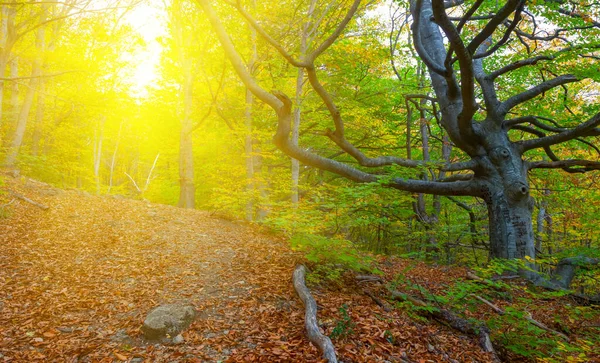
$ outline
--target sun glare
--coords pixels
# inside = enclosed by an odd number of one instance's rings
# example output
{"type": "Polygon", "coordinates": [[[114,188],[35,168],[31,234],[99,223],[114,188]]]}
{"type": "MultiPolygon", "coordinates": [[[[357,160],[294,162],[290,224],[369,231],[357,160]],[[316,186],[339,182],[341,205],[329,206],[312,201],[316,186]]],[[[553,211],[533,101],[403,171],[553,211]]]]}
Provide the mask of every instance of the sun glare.
{"type": "Polygon", "coordinates": [[[127,15],[126,19],[132,26],[143,38],[147,46],[143,49],[132,55],[132,62],[135,69],[133,75],[133,92],[135,96],[142,97],[147,94],[147,87],[154,85],[158,78],[157,69],[160,57],[161,46],[157,39],[166,33],[164,20],[161,16],[161,10],[158,5],[154,4],[142,3],[134,9],[127,15]]]}

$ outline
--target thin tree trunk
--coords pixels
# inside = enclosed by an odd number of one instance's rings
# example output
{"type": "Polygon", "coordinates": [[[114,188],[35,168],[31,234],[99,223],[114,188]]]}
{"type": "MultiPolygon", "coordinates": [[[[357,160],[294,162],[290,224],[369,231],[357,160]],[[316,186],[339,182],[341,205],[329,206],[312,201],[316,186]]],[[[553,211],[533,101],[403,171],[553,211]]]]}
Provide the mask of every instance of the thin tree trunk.
{"type": "Polygon", "coordinates": [[[183,88],[184,108],[184,114],[181,122],[180,143],[180,158],[179,162],[180,166],[179,170],[180,178],[180,191],[179,206],[183,208],[195,208],[195,202],[194,166],[193,161],[193,145],[191,132],[192,128],[191,111],[192,113],[192,87],[191,60],[186,60],[187,65],[184,68],[185,79],[183,88]]]}
{"type": "MultiPolygon", "coordinates": [[[[12,139],[6,159],[6,165],[10,167],[14,166],[24,137],[29,115],[33,102],[42,68],[43,53],[45,48],[45,26],[40,26],[36,33],[36,55],[32,67],[31,77],[29,84],[21,110],[19,114],[17,126],[12,139]]],[[[40,24],[45,21],[47,14],[48,4],[43,3],[41,7],[40,24]]]]}
{"type": "Polygon", "coordinates": [[[43,78],[39,80],[38,88],[37,103],[36,114],[33,133],[32,138],[32,147],[31,151],[33,156],[38,156],[40,147],[40,143],[42,135],[43,120],[44,116],[45,106],[45,94],[46,86],[45,81],[43,78]]]}
{"type": "Polygon", "coordinates": [[[176,42],[179,53],[179,60],[184,78],[181,87],[181,95],[183,102],[183,112],[181,120],[179,160],[180,194],[178,206],[184,208],[195,208],[195,195],[194,172],[192,130],[193,130],[192,119],[192,103],[193,87],[192,58],[185,50],[186,45],[189,44],[183,23],[182,5],[180,0],[173,1],[173,20],[175,28],[175,32],[176,42]]]}
{"type": "MultiPolygon", "coordinates": [[[[299,67],[297,71],[295,101],[296,107],[294,111],[294,117],[292,127],[292,143],[297,146],[299,142],[299,133],[301,118],[302,94],[304,82],[304,68],[299,67]]],[[[301,34],[300,56],[301,60],[306,54],[308,47],[309,29],[311,25],[313,15],[316,5],[316,0],[312,0],[309,7],[307,17],[307,21],[304,23],[301,34]]],[[[299,177],[300,165],[297,159],[291,158],[292,166],[291,165],[292,180],[292,194],[291,199],[293,204],[296,205],[299,201],[299,177]]]]}
{"type": "MultiPolygon", "coordinates": [[[[545,234],[548,235],[546,232],[545,223],[547,224],[551,217],[549,215],[547,211],[548,203],[545,199],[541,199],[539,203],[539,209],[536,222],[537,222],[536,229],[536,237],[535,235],[536,240],[535,245],[536,251],[542,251],[542,244],[545,234]]],[[[550,189],[544,189],[542,198],[550,194],[550,189]]]]}
{"type": "MultiPolygon", "coordinates": [[[[2,5],[1,13],[2,15],[2,20],[0,24],[0,78],[5,78],[6,71],[12,48],[16,39],[16,32],[14,22],[16,14],[16,9],[9,5],[2,5]]],[[[2,121],[4,88],[5,82],[4,80],[0,80],[0,125],[2,121]]]]}
{"type": "MultiPolygon", "coordinates": [[[[292,128],[292,143],[297,146],[299,142],[299,131],[301,116],[301,106],[302,98],[301,100],[304,77],[304,69],[300,67],[297,71],[296,88],[295,99],[296,103],[296,107],[294,111],[294,118],[292,128]]],[[[298,159],[291,158],[291,176],[292,186],[291,201],[295,207],[299,201],[299,177],[300,165],[298,159]]]]}
{"type": "Polygon", "coordinates": [[[105,116],[102,116],[100,120],[98,121],[96,131],[94,147],[94,174],[96,186],[96,194],[99,195],[101,190],[100,173],[100,169],[102,153],[103,137],[104,128],[105,116]]]}
{"type": "MultiPolygon", "coordinates": [[[[246,221],[254,221],[255,197],[255,191],[257,188],[257,182],[255,179],[255,159],[253,147],[253,116],[254,96],[250,90],[246,88],[245,123],[245,132],[244,147],[246,167],[246,175],[247,179],[246,192],[248,196],[246,204],[246,221]]],[[[247,67],[253,75],[257,58],[257,34],[253,27],[249,26],[250,35],[251,55],[247,67]]],[[[255,1],[251,1],[250,5],[254,11],[255,5],[255,1]]]]}
{"type": "Polygon", "coordinates": [[[114,169],[116,162],[116,158],[120,141],[121,137],[122,127],[123,123],[122,120],[119,126],[119,129],[116,142],[111,161],[109,179],[109,184],[107,192],[108,194],[111,191],[113,184],[114,169]]]}
{"type": "Polygon", "coordinates": [[[252,119],[253,115],[252,114],[254,99],[252,94],[248,89],[246,92],[245,126],[246,129],[245,142],[246,173],[247,181],[246,191],[248,195],[248,199],[246,205],[246,220],[251,222],[254,218],[254,191],[255,187],[254,178],[254,159],[253,154],[252,119]]]}
{"type": "MultiPolygon", "coordinates": [[[[10,83],[10,90],[11,94],[9,106],[10,114],[9,116],[12,122],[16,122],[19,111],[18,107],[19,99],[19,86],[18,82],[14,81],[10,83]]],[[[18,76],[19,57],[14,56],[10,63],[10,78],[17,78],[18,76]]]]}

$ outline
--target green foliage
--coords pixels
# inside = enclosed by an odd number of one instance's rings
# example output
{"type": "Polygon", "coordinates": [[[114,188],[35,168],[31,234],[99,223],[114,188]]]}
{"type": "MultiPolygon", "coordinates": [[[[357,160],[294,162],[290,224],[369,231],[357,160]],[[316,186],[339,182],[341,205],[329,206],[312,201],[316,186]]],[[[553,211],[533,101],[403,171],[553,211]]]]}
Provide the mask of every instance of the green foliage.
{"type": "Polygon", "coordinates": [[[348,306],[344,303],[338,310],[341,316],[336,322],[336,324],[331,333],[330,336],[333,339],[339,339],[347,337],[353,334],[355,330],[353,330],[356,325],[348,313],[348,306]]]}
{"type": "Polygon", "coordinates": [[[313,267],[307,278],[308,282],[317,283],[324,281],[338,282],[345,271],[350,270],[359,272],[380,273],[373,265],[373,258],[361,252],[350,242],[345,240],[314,235],[299,234],[291,238],[292,248],[304,252],[307,260],[311,262],[313,267]]]}

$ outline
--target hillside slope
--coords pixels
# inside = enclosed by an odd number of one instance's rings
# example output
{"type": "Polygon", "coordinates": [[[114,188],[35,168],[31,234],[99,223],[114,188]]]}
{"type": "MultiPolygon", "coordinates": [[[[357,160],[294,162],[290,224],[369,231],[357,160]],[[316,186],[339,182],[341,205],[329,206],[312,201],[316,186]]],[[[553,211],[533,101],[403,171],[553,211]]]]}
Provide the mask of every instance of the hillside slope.
{"type": "MultiPolygon", "coordinates": [[[[291,276],[294,266],[302,260],[283,239],[263,232],[255,227],[216,218],[206,212],[182,209],[139,201],[94,196],[75,190],[60,190],[38,182],[5,177],[5,184],[0,187],[0,205],[4,205],[0,219],[0,361],[15,362],[53,361],[82,362],[184,362],[249,361],[272,362],[285,361],[320,362],[318,351],[305,339],[303,321],[304,310],[292,287],[291,276]],[[147,312],[157,305],[174,302],[192,303],[200,315],[184,335],[185,341],[177,346],[152,345],[143,341],[139,328],[147,312]],[[14,196],[18,194],[50,208],[45,210],[14,196]]],[[[400,310],[385,311],[364,293],[363,286],[350,281],[345,288],[312,290],[320,308],[319,319],[327,334],[346,320],[349,335],[334,340],[341,362],[489,362],[492,357],[480,349],[476,338],[463,335],[436,323],[414,320],[400,310]]],[[[435,269],[420,263],[410,271],[414,278],[424,282],[435,279],[432,291],[465,275],[463,269],[435,269]]],[[[398,261],[381,264],[388,274],[396,273],[408,262],[398,261]]]]}

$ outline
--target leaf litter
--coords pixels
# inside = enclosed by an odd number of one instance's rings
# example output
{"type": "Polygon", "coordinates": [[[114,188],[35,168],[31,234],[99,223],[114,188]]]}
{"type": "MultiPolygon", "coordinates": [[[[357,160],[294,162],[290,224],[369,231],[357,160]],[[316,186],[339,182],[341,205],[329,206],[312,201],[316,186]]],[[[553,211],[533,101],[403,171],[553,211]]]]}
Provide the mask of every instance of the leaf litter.
{"type": "MultiPolygon", "coordinates": [[[[302,256],[290,249],[286,240],[257,227],[214,217],[207,212],[183,209],[141,201],[100,197],[76,190],[62,190],[37,182],[7,180],[4,187],[50,207],[46,211],[27,203],[13,203],[9,214],[0,219],[0,362],[322,362],[319,353],[307,340],[304,333],[304,310],[292,287],[291,274],[296,264],[302,262],[302,256]],[[139,329],[147,312],[157,305],[176,302],[192,303],[198,312],[198,318],[183,334],[184,342],[176,346],[145,343],[139,329]]],[[[313,287],[313,293],[319,305],[319,320],[325,334],[331,334],[341,318],[340,307],[344,306],[353,324],[351,334],[334,340],[339,359],[346,362],[491,362],[491,357],[480,349],[476,340],[433,322],[414,320],[398,309],[386,312],[374,303],[350,278],[344,287],[313,287]]],[[[432,291],[463,272],[459,268],[442,273],[423,264],[413,268],[410,274],[431,282],[432,291]]],[[[387,273],[402,271],[402,260],[388,264],[387,273]]],[[[0,204],[6,203],[9,196],[0,194],[0,204]]]]}

